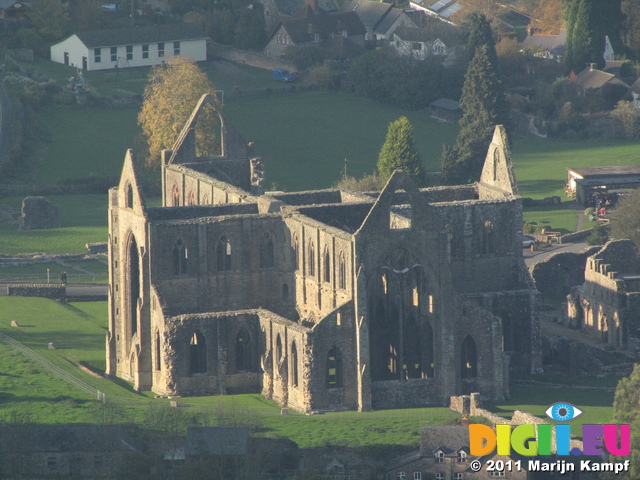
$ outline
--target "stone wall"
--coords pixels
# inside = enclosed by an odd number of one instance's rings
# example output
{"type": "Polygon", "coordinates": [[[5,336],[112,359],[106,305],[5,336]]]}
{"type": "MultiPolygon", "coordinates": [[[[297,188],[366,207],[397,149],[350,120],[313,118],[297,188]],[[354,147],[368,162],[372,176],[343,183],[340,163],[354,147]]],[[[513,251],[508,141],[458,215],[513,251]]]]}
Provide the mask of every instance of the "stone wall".
{"type": "Polygon", "coordinates": [[[56,228],[60,227],[58,208],[50,201],[43,197],[26,197],[23,201],[22,207],[21,230],[56,228]]]}
{"type": "Polygon", "coordinates": [[[37,297],[59,300],[64,300],[66,296],[66,286],[62,285],[38,284],[7,284],[7,296],[14,296],[37,297]]]}
{"type": "Polygon", "coordinates": [[[585,280],[585,267],[587,259],[602,247],[594,246],[587,249],[579,253],[571,253],[567,252],[555,254],[540,262],[536,263],[530,267],[530,272],[537,288],[542,294],[544,298],[553,299],[564,299],[570,292],[572,287],[583,284],[585,280]]]}

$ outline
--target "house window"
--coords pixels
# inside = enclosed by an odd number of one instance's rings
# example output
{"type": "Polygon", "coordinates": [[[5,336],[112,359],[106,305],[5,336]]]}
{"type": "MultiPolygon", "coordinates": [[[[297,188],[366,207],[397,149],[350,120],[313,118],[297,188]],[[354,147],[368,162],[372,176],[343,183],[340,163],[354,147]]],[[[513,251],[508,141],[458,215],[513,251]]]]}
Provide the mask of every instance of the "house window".
{"type": "Polygon", "coordinates": [[[94,467],[99,467],[103,465],[103,456],[99,455],[98,456],[94,456],[94,467]]]}
{"type": "Polygon", "coordinates": [[[180,41],[174,41],[173,44],[173,52],[175,56],[180,55],[180,41]]]}
{"type": "Polygon", "coordinates": [[[320,34],[315,32],[314,37],[313,43],[319,43],[320,41],[320,34]]]}
{"type": "Polygon", "coordinates": [[[444,454],[442,451],[438,451],[435,453],[436,463],[443,463],[444,461],[444,454]]]}
{"type": "Polygon", "coordinates": [[[444,473],[438,472],[440,473],[436,473],[435,478],[437,480],[444,480],[445,476],[444,478],[444,473]]]}
{"type": "Polygon", "coordinates": [[[464,451],[462,450],[458,452],[458,457],[457,462],[460,463],[465,463],[467,460],[467,453],[464,451]]]}
{"type": "Polygon", "coordinates": [[[290,45],[291,44],[290,39],[291,38],[287,35],[285,35],[285,43],[286,45],[290,45]]]}
{"type": "Polygon", "coordinates": [[[149,57],[149,45],[142,45],[142,58],[144,59],[148,59],[149,57]]]}
{"type": "Polygon", "coordinates": [[[413,473],[413,480],[422,480],[422,472],[418,471],[413,473]]]}
{"type": "Polygon", "coordinates": [[[126,59],[128,60],[132,60],[133,58],[133,46],[131,45],[127,45],[126,48],[126,59]]]}
{"type": "Polygon", "coordinates": [[[101,48],[94,48],[94,62],[97,63],[101,63],[101,48]]]}
{"type": "Polygon", "coordinates": [[[117,47],[110,47],[110,55],[112,63],[117,61],[117,47]]]}
{"type": "Polygon", "coordinates": [[[463,480],[463,473],[455,473],[454,476],[454,480],[463,480]]]}
{"type": "Polygon", "coordinates": [[[403,471],[399,472],[397,472],[396,479],[399,480],[405,480],[406,478],[406,473],[403,471]]]}
{"type": "Polygon", "coordinates": [[[57,465],[57,458],[55,457],[48,457],[47,460],[47,464],[49,467],[53,467],[57,465]]]}
{"type": "Polygon", "coordinates": [[[421,43],[415,42],[413,43],[412,44],[412,49],[415,50],[421,50],[422,46],[421,43]]]}
{"type": "Polygon", "coordinates": [[[165,53],[165,43],[163,42],[159,43],[158,44],[158,57],[164,57],[165,53]]]}

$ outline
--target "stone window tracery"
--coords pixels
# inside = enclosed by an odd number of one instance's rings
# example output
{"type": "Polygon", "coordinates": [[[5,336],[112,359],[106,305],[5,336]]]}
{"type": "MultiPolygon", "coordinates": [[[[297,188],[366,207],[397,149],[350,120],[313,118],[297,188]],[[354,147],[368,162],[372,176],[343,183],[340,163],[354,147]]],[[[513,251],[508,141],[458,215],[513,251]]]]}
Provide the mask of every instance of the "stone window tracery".
{"type": "Polygon", "coordinates": [[[478,376],[477,367],[477,351],[475,342],[471,336],[467,335],[463,341],[461,347],[461,378],[474,378],[478,376]]]}
{"type": "Polygon", "coordinates": [[[328,248],[325,248],[325,250],[323,258],[323,278],[324,282],[329,283],[331,282],[331,259],[330,255],[329,250],[328,248]]]}
{"type": "Polygon", "coordinates": [[[260,243],[260,268],[269,268],[274,267],[274,249],[273,240],[270,232],[265,232],[262,236],[260,243]]]}
{"type": "Polygon", "coordinates": [[[298,357],[296,343],[294,340],[291,345],[291,383],[293,387],[298,387],[298,357]]]}
{"type": "Polygon", "coordinates": [[[343,386],[342,375],[342,361],[340,351],[335,345],[327,352],[327,388],[331,389],[336,388],[340,388],[343,386]]]}
{"type": "Polygon", "coordinates": [[[308,251],[308,272],[307,272],[309,276],[314,276],[315,274],[315,247],[313,242],[312,240],[309,244],[308,251]]]}
{"type": "Polygon", "coordinates": [[[338,284],[338,287],[343,290],[346,289],[346,265],[344,253],[340,253],[339,260],[338,284]]]}

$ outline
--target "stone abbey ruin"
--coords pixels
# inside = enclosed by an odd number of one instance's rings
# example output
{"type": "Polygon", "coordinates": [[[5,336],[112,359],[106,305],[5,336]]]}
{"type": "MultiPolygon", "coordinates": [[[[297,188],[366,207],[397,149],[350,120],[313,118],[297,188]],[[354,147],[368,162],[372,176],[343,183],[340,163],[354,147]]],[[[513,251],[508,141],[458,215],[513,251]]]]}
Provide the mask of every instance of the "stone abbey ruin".
{"type": "Polygon", "coordinates": [[[380,193],[361,193],[336,190],[264,193],[262,162],[221,117],[221,156],[197,157],[194,131],[201,110],[214,99],[203,96],[172,149],[162,154],[162,207],[146,207],[131,152],[127,153],[119,186],[109,192],[109,331],[107,335],[107,373],[134,382],[135,388],[169,396],[208,395],[259,392],[278,403],[303,412],[352,409],[360,410],[448,403],[449,396],[478,392],[488,400],[500,400],[508,396],[509,371],[537,371],[540,367],[540,336],[536,313],[537,292],[524,263],[521,244],[522,211],[505,132],[497,126],[478,184],[418,189],[409,176],[397,170],[380,193]]]}

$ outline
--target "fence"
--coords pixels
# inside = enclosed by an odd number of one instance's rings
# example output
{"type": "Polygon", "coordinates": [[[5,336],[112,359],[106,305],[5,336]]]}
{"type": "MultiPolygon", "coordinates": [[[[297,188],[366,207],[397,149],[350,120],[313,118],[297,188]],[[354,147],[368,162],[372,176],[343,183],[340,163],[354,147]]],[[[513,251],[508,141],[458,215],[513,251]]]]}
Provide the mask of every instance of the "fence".
{"type": "Polygon", "coordinates": [[[40,366],[48,370],[67,382],[73,385],[77,388],[93,396],[104,403],[106,401],[106,397],[104,393],[70,374],[46,359],[21,343],[2,333],[0,333],[0,342],[10,346],[19,351],[30,358],[40,366]]]}

